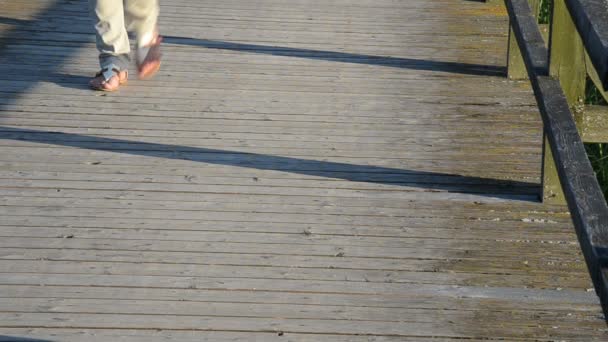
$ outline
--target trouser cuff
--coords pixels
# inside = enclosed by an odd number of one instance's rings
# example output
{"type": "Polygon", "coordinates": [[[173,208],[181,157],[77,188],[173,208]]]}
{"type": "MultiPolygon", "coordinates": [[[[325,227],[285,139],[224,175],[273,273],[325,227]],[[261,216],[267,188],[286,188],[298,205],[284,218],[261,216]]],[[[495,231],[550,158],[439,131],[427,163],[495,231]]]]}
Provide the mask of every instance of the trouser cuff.
{"type": "Polygon", "coordinates": [[[101,54],[99,57],[100,66],[103,69],[111,65],[119,66],[120,70],[124,70],[128,69],[130,62],[130,58],[128,54],[115,55],[105,54],[101,54]]]}

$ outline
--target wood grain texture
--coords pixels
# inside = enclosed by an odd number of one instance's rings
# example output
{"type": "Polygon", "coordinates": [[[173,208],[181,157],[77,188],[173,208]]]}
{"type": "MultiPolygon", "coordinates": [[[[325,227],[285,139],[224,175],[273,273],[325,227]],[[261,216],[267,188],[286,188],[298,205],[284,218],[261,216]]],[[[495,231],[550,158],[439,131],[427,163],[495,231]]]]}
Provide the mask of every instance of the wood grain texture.
{"type": "Polygon", "coordinates": [[[577,128],[581,137],[585,143],[604,143],[608,142],[608,138],[606,135],[606,129],[605,124],[608,113],[605,106],[595,105],[588,105],[574,111],[574,114],[577,128]]]}
{"type": "Polygon", "coordinates": [[[85,1],[0,1],[0,31],[4,39],[0,61],[0,341],[23,339],[46,341],[334,341],[339,342],[605,340],[608,332],[566,207],[539,203],[542,126],[530,84],[506,80],[507,12],[500,4],[476,1],[378,0],[296,1],[274,0],[178,0],[162,3],[160,28],[165,38],[163,68],[153,81],[132,80],[118,92],[110,94],[88,91],[85,83],[98,67],[85,1]]]}

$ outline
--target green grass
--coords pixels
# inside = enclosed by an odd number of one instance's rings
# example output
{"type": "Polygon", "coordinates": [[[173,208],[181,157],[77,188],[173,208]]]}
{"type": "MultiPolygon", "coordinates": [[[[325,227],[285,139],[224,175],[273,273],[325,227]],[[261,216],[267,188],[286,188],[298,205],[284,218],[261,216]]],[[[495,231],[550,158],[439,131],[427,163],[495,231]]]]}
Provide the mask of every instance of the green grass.
{"type": "Polygon", "coordinates": [[[592,79],[587,79],[585,98],[585,104],[592,105],[606,105],[608,104],[600,91],[591,80],[592,79]]]}
{"type": "MultiPolygon", "coordinates": [[[[590,161],[594,169],[596,176],[604,194],[605,198],[608,198],[608,144],[603,143],[601,144],[585,144],[585,148],[590,161]]],[[[607,104],[601,93],[593,83],[592,81],[588,79],[586,89],[585,104],[592,105],[605,105],[607,104]]]]}
{"type": "Polygon", "coordinates": [[[540,24],[549,24],[550,20],[551,10],[553,4],[553,0],[541,0],[540,5],[539,17],[538,19],[540,24]]]}
{"type": "Polygon", "coordinates": [[[585,144],[585,148],[594,170],[599,183],[602,189],[605,198],[608,198],[608,144],[585,144]]]}

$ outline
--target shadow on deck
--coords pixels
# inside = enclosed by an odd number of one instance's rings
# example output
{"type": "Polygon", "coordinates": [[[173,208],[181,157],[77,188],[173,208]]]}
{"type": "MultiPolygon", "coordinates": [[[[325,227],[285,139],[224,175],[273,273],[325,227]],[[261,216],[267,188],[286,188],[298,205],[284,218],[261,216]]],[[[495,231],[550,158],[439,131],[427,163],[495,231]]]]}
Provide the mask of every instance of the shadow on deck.
{"type": "Polygon", "coordinates": [[[50,340],[35,339],[27,338],[12,336],[6,336],[0,335],[0,342],[54,342],[50,340]]]}
{"type": "Polygon", "coordinates": [[[369,165],[360,165],[278,156],[214,149],[142,142],[58,132],[39,131],[30,129],[0,127],[0,139],[23,141],[73,147],[92,150],[109,151],[117,153],[178,160],[184,160],[211,164],[280,171],[311,176],[327,177],[351,181],[404,186],[474,194],[491,197],[512,199],[526,190],[524,194],[529,196],[540,189],[538,184],[522,182],[471,177],[442,173],[407,170],[369,165]]]}

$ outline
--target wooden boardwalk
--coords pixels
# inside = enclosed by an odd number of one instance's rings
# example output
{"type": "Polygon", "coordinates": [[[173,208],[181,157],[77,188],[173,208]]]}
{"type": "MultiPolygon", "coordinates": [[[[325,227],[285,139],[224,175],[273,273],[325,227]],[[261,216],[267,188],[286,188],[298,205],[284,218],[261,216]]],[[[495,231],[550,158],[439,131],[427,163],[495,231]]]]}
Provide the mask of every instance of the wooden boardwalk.
{"type": "Polygon", "coordinates": [[[151,81],[133,80],[118,93],[105,94],[88,91],[85,83],[98,67],[85,0],[0,0],[0,341],[456,341],[467,340],[546,341],[607,341],[608,329],[586,269],[567,209],[538,203],[541,162],[541,123],[529,84],[505,80],[507,13],[502,7],[464,0],[200,0],[163,1],[161,30],[166,36],[164,65],[158,77],[151,81]]]}

